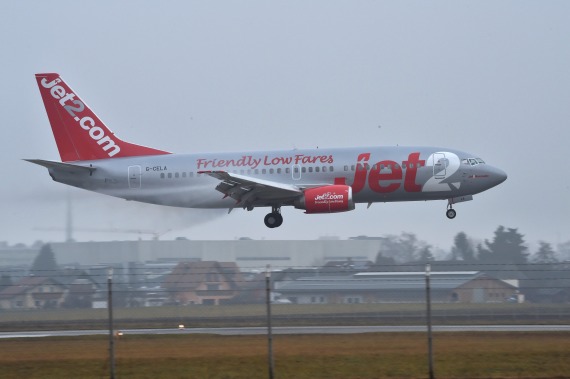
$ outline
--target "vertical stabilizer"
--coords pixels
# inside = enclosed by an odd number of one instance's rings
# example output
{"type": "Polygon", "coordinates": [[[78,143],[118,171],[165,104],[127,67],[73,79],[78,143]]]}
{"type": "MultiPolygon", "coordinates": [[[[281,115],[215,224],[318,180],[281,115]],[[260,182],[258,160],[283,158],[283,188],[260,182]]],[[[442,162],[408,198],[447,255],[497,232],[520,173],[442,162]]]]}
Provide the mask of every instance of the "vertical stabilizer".
{"type": "Polygon", "coordinates": [[[57,73],[44,73],[35,75],[61,158],[63,162],[114,158],[136,156],[169,154],[168,152],[134,144],[123,141],[113,134],[95,114],[63,80],[57,73]]]}

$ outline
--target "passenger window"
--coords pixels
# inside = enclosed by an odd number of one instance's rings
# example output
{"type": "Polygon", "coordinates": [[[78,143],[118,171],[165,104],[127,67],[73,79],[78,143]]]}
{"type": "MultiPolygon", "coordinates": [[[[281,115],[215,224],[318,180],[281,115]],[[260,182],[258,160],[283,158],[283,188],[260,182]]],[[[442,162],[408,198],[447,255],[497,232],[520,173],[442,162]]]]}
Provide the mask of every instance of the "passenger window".
{"type": "Polygon", "coordinates": [[[279,168],[277,170],[277,174],[281,174],[282,170],[283,169],[279,168]]]}
{"type": "Polygon", "coordinates": [[[175,178],[179,178],[179,174],[177,171],[175,174],[175,178]]]}
{"type": "Polygon", "coordinates": [[[329,170],[330,172],[334,172],[334,166],[329,166],[329,170]]]}
{"type": "Polygon", "coordinates": [[[313,171],[313,167],[309,167],[308,170],[311,174],[313,171]]]}
{"type": "Polygon", "coordinates": [[[256,175],[259,174],[259,169],[255,169],[254,172],[256,175]]]}
{"type": "Polygon", "coordinates": [[[262,174],[266,174],[266,169],[262,169],[262,174]]]}
{"type": "Polygon", "coordinates": [[[316,173],[320,172],[320,167],[316,166],[318,167],[315,167],[315,172],[318,172],[316,173]]]}
{"type": "Polygon", "coordinates": [[[186,172],[182,172],[182,177],[185,178],[186,178],[186,172]]]}
{"type": "Polygon", "coordinates": [[[348,165],[345,165],[344,167],[344,171],[348,171],[348,165]]]}
{"type": "Polygon", "coordinates": [[[355,165],[351,165],[351,171],[355,171],[355,165]]]}
{"type": "Polygon", "coordinates": [[[297,167],[294,168],[294,173],[299,173],[299,168],[297,167]]]}
{"type": "Polygon", "coordinates": [[[168,178],[172,178],[172,173],[168,173],[168,178]]]}
{"type": "Polygon", "coordinates": [[[160,176],[161,179],[164,179],[165,178],[165,174],[163,173],[161,173],[160,176]]]}
{"type": "Polygon", "coordinates": [[[274,169],[270,168],[272,169],[269,169],[269,173],[272,174],[274,174],[274,169]]]}
{"type": "Polygon", "coordinates": [[[191,171],[189,174],[189,177],[193,177],[194,175],[193,171],[192,173],[191,171]]]}
{"type": "Polygon", "coordinates": [[[244,175],[242,174],[244,174],[244,170],[242,170],[244,169],[240,170],[240,174],[244,175]]]}
{"type": "Polygon", "coordinates": [[[301,167],[302,173],[306,173],[306,167],[302,167],[302,169],[301,167]]]}

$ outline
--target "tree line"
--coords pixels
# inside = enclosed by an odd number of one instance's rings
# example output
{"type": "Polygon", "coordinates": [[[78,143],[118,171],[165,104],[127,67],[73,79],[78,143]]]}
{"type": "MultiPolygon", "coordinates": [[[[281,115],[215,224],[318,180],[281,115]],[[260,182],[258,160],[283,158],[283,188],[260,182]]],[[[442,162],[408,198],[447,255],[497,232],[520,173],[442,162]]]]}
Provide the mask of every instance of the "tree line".
{"type": "MultiPolygon", "coordinates": [[[[503,264],[520,265],[529,263],[546,264],[555,264],[562,260],[559,253],[555,251],[551,244],[545,241],[539,241],[538,249],[531,254],[524,240],[524,235],[519,232],[517,228],[508,228],[501,225],[497,227],[492,238],[477,243],[464,232],[459,232],[454,238],[454,242],[451,249],[443,259],[468,264],[503,264]]],[[[376,265],[383,265],[400,264],[410,262],[427,262],[435,260],[432,250],[432,246],[423,241],[419,240],[415,234],[403,231],[400,235],[388,235],[382,241],[382,246],[376,258],[376,265]]],[[[559,250],[565,253],[570,253],[570,241],[559,245],[559,250]]]]}

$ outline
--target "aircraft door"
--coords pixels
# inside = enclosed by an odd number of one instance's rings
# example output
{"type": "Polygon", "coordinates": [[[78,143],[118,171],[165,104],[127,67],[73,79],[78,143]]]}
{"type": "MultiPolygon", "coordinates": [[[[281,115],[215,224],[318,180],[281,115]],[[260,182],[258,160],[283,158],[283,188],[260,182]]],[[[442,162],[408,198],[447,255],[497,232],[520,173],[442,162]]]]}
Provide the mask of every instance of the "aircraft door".
{"type": "Polygon", "coordinates": [[[439,153],[439,152],[433,154],[433,172],[435,179],[442,179],[446,178],[446,171],[448,163],[447,161],[444,153],[439,153]]]}
{"type": "Polygon", "coordinates": [[[301,169],[300,165],[296,164],[294,165],[292,165],[292,179],[295,180],[300,180],[301,178],[301,169]]]}
{"type": "Polygon", "coordinates": [[[141,187],[141,166],[135,165],[137,166],[129,166],[128,169],[128,174],[129,188],[133,189],[137,189],[141,187]]]}

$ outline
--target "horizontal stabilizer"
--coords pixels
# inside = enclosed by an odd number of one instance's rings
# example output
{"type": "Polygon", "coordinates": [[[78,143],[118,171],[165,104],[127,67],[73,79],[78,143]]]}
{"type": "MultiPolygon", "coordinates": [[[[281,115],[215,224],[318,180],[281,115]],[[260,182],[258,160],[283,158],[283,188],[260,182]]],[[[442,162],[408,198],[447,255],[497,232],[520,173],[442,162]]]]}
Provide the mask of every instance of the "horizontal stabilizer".
{"type": "Polygon", "coordinates": [[[59,162],[46,160],[34,159],[23,159],[26,161],[40,165],[49,169],[57,169],[58,171],[62,171],[72,173],[88,173],[90,174],[97,169],[92,166],[87,166],[75,164],[59,162]]]}

